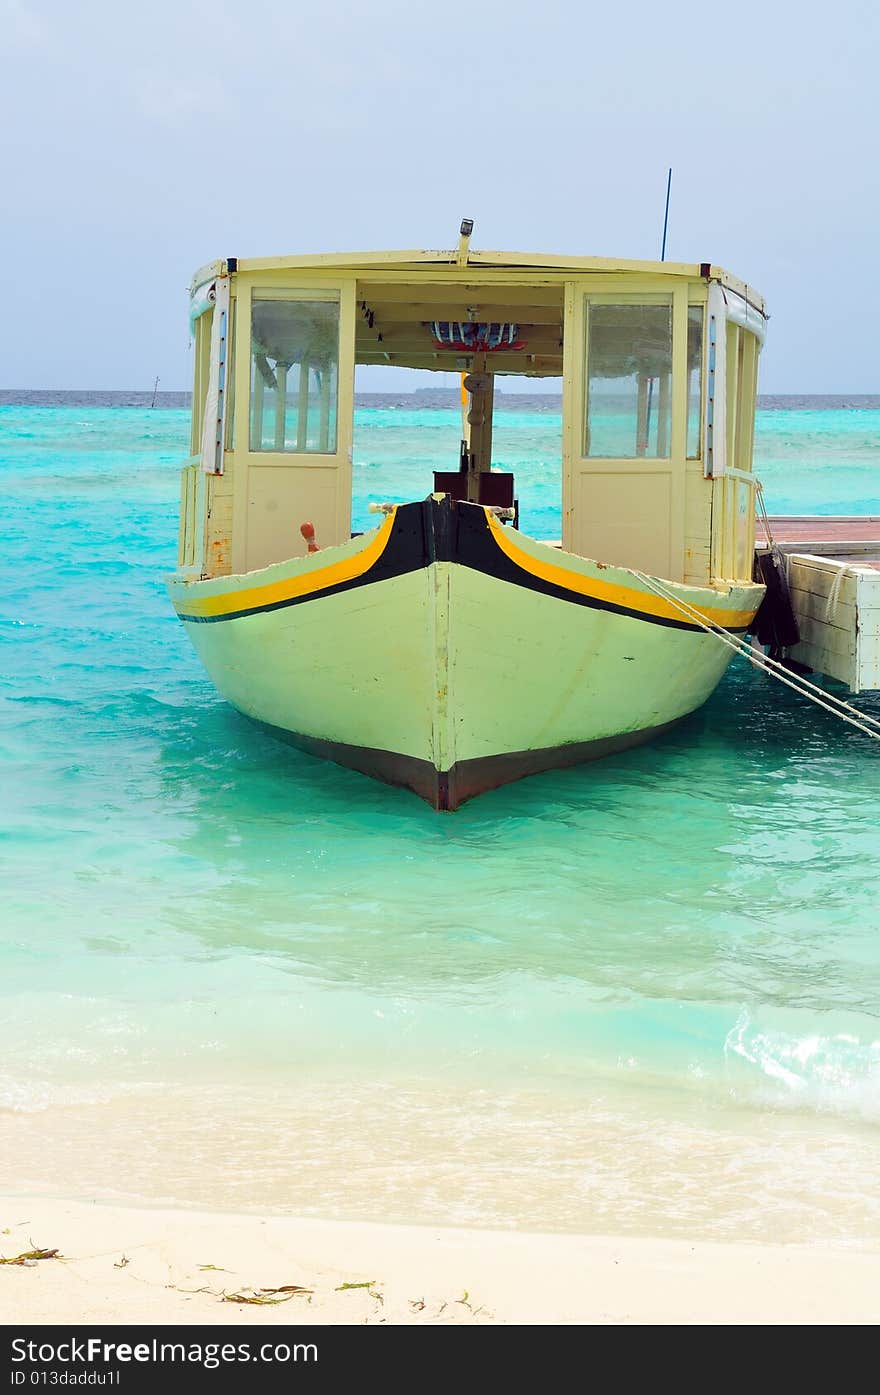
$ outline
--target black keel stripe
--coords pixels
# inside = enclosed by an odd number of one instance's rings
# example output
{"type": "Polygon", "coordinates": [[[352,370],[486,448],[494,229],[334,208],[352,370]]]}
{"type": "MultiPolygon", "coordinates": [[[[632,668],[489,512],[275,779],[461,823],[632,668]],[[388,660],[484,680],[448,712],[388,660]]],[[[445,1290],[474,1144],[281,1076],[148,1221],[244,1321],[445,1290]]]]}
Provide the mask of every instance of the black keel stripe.
{"type": "MultiPolygon", "coordinates": [[[[482,506],[454,505],[446,495],[441,501],[431,499],[398,507],[389,541],[379,559],[365,572],[356,578],[287,599],[211,616],[178,613],[184,623],[215,623],[241,619],[315,601],[364,586],[371,585],[429,567],[435,562],[448,561],[516,586],[566,602],[666,628],[702,633],[702,626],[686,620],[656,615],[570,589],[539,577],[519,565],[501,549],[490,528],[482,506]]],[[[747,634],[749,626],[726,627],[733,634],[747,634]]]]}

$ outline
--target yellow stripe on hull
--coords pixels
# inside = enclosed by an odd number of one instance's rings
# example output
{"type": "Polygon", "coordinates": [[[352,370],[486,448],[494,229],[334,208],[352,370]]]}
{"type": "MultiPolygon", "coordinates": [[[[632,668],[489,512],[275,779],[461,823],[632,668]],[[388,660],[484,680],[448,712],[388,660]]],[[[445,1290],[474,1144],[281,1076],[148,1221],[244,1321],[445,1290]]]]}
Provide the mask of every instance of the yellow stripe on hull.
{"type": "MultiPolygon", "coordinates": [[[[175,598],[175,605],[182,618],[204,619],[230,616],[277,606],[298,598],[312,595],[365,575],[381,557],[393,532],[396,509],[364,546],[341,559],[321,565],[317,560],[320,553],[299,561],[291,575],[258,585],[240,586],[211,594],[211,583],[203,583],[206,594],[199,594],[196,583],[190,588],[195,594],[188,594],[182,607],[175,598]]],[[[279,571],[278,566],[266,570],[279,571]]],[[[233,578],[240,583],[244,578],[233,578]]]]}
{"type": "MultiPolygon", "coordinates": [[[[487,511],[489,527],[500,549],[521,568],[553,584],[596,599],[606,600],[623,608],[672,620],[681,619],[681,612],[671,602],[646,591],[589,576],[578,575],[571,568],[549,559],[541,559],[524,550],[492,514],[487,511]]],[[[741,629],[748,625],[755,609],[743,610],[697,605],[690,599],[694,588],[681,587],[669,582],[663,582],[667,588],[681,592],[683,601],[694,606],[706,620],[731,629],[741,629]]],[[[624,568],[608,568],[621,575],[624,568]]]]}

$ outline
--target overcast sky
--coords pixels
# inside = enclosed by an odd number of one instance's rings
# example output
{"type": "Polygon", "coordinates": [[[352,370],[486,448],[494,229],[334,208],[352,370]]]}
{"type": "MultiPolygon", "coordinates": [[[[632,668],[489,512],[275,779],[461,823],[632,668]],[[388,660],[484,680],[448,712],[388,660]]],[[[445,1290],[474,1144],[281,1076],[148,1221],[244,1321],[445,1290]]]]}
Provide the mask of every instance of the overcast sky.
{"type": "MultiPolygon", "coordinates": [[[[152,0],[144,6],[104,0],[0,0],[0,197],[5,276],[0,337],[0,387],[112,388],[189,387],[190,377],[186,288],[193,269],[216,256],[251,256],[333,250],[453,246],[462,215],[475,218],[474,247],[648,258],[659,255],[666,167],[674,166],[668,257],[720,263],[762,290],[773,315],[760,375],[763,392],[877,392],[877,343],[879,9],[860,0],[824,4],[740,0],[729,8],[672,0],[564,4],[557,0],[482,0],[472,8],[419,0],[285,0],[152,0]]],[[[377,368],[363,387],[402,387],[406,376],[377,368]]]]}

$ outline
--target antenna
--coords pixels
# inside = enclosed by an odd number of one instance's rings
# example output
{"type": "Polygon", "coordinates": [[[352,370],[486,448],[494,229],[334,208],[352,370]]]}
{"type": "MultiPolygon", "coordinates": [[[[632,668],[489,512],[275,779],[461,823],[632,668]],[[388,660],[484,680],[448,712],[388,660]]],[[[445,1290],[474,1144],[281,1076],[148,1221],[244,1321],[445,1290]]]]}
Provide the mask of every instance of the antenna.
{"type": "Polygon", "coordinates": [[[155,380],[151,404],[150,403],[151,409],[155,408],[157,392],[160,379],[158,375],[155,380]]]}
{"type": "Polygon", "coordinates": [[[670,200],[671,185],[673,169],[669,166],[667,180],[665,207],[660,262],[665,261],[670,200]]]}
{"type": "MultiPolygon", "coordinates": [[[[669,211],[672,175],[673,171],[669,166],[667,177],[666,195],[661,248],[661,262],[665,261],[669,211]]],[[[650,377],[648,384],[648,388],[646,412],[645,441],[650,440],[651,419],[653,404],[654,377],[650,377]]]]}

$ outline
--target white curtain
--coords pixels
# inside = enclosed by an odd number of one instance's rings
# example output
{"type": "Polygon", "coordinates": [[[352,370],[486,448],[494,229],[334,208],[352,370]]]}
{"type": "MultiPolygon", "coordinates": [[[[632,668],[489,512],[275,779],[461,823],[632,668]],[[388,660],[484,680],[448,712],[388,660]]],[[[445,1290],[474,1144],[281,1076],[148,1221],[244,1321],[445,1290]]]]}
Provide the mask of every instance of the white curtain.
{"type": "Polygon", "coordinates": [[[221,366],[221,340],[225,338],[228,349],[229,305],[229,277],[218,277],[214,285],[214,311],[212,327],[209,376],[201,434],[201,457],[202,469],[208,474],[222,474],[225,418],[227,354],[221,366]]]}

